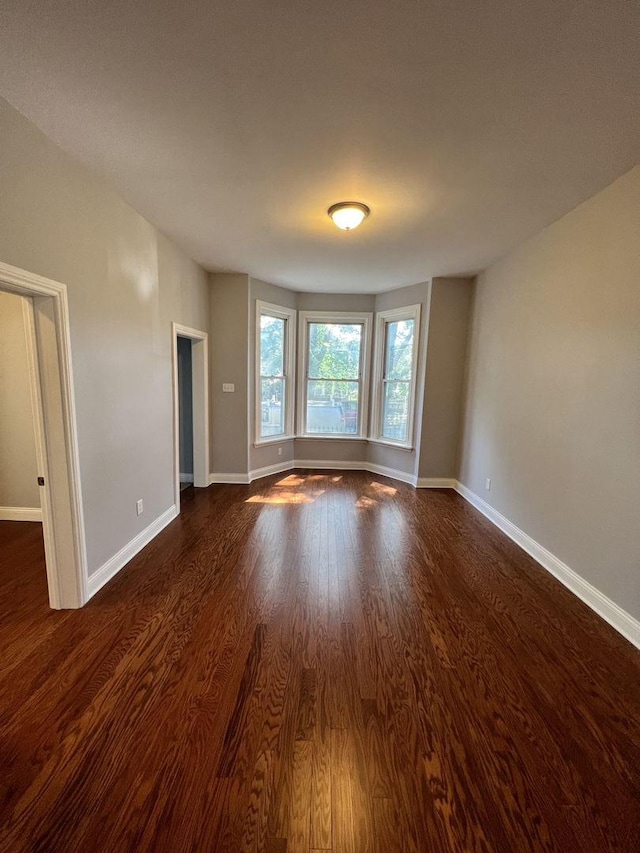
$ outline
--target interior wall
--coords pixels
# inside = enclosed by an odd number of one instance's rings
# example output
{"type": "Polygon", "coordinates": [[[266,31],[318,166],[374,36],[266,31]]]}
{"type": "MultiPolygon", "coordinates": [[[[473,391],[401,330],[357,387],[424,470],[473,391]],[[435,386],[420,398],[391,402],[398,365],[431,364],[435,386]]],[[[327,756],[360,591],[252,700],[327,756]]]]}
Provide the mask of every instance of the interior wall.
{"type": "Polygon", "coordinates": [[[32,409],[27,352],[27,332],[23,316],[23,297],[0,291],[0,507],[27,508],[40,508],[34,424],[34,414],[32,409]]]}
{"type": "Polygon", "coordinates": [[[638,231],[640,207],[640,168],[636,168],[478,276],[473,317],[460,477],[463,483],[634,617],[640,618],[640,526],[637,521],[640,495],[640,246],[638,231]],[[485,491],[485,477],[491,477],[491,491],[485,491]]]}
{"type": "Polygon", "coordinates": [[[248,448],[250,440],[248,410],[249,396],[249,277],[244,274],[211,274],[210,278],[211,294],[210,373],[211,388],[210,393],[211,419],[210,426],[210,466],[212,473],[248,474],[248,448]],[[225,383],[234,385],[234,392],[223,392],[222,387],[225,383]]]}
{"type": "Polygon", "coordinates": [[[171,365],[171,321],[209,331],[209,298],[207,277],[203,270],[114,193],[100,178],[67,155],[7,103],[0,100],[0,186],[0,260],[67,284],[68,294],[82,493],[89,574],[93,573],[150,524],[173,505],[173,417],[171,365]],[[144,514],[136,516],[136,500],[144,499],[144,514]]]}
{"type": "Polygon", "coordinates": [[[433,278],[431,286],[430,315],[427,345],[425,390],[420,443],[418,477],[427,479],[434,478],[452,479],[457,477],[462,426],[462,414],[468,337],[474,282],[469,278],[433,278]]]}
{"type": "Polygon", "coordinates": [[[177,353],[179,408],[179,467],[181,475],[193,475],[193,401],[192,346],[190,338],[177,337],[177,353]]]}
{"type": "Polygon", "coordinates": [[[374,312],[376,296],[365,294],[319,293],[307,292],[298,292],[297,297],[297,307],[299,311],[324,311],[329,312],[336,311],[360,313],[365,312],[374,312]]]}

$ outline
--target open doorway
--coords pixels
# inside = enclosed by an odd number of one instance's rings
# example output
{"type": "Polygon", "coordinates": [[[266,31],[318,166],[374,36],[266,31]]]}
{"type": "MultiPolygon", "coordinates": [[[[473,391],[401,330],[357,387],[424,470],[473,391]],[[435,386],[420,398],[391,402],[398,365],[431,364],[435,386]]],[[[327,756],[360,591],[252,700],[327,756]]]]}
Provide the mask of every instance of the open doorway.
{"type": "Polygon", "coordinates": [[[208,333],[172,323],[174,427],[174,488],[176,509],[180,511],[180,491],[192,485],[197,488],[206,488],[209,484],[208,385],[208,333]]]}
{"type": "Polygon", "coordinates": [[[26,296],[0,291],[0,521],[42,522],[36,450],[36,439],[30,377],[28,343],[29,313],[32,309],[26,296]]]}
{"type": "Polygon", "coordinates": [[[36,477],[42,521],[42,531],[49,603],[55,609],[82,607],[86,599],[86,562],[71,361],[67,293],[65,285],[5,264],[0,263],[0,291],[25,297],[21,304],[23,314],[29,389],[33,414],[32,427],[35,435],[36,477]]]}
{"type": "Polygon", "coordinates": [[[177,342],[178,381],[179,421],[179,476],[181,493],[193,486],[194,480],[193,453],[193,383],[192,360],[192,340],[178,335],[177,342]]]}
{"type": "Polygon", "coordinates": [[[26,296],[0,291],[0,612],[20,613],[23,617],[32,612],[47,608],[48,597],[36,450],[36,440],[31,390],[28,344],[29,314],[32,308],[26,296]]]}

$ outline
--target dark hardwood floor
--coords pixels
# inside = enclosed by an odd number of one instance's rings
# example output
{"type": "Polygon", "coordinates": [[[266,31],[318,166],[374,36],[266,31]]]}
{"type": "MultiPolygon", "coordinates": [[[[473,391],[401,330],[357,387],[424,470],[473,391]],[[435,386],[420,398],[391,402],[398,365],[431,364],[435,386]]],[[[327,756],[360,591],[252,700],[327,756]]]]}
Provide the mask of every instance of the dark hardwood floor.
{"type": "Polygon", "coordinates": [[[640,851],[640,654],[452,491],[421,491],[368,473],[303,472],[242,486],[214,486],[185,500],[182,514],[81,611],[55,612],[48,610],[39,525],[0,523],[0,851],[358,851],[500,851],[626,851],[640,851]]]}

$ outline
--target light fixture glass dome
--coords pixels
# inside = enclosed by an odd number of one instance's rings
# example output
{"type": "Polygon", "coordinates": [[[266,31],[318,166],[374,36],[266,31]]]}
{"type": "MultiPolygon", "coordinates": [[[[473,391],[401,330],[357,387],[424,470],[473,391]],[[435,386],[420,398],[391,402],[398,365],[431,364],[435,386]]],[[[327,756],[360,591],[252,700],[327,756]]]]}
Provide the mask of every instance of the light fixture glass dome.
{"type": "Polygon", "coordinates": [[[343,230],[352,230],[359,226],[362,222],[369,214],[370,210],[367,205],[357,202],[341,202],[331,206],[328,211],[328,215],[330,216],[337,227],[343,230]]]}

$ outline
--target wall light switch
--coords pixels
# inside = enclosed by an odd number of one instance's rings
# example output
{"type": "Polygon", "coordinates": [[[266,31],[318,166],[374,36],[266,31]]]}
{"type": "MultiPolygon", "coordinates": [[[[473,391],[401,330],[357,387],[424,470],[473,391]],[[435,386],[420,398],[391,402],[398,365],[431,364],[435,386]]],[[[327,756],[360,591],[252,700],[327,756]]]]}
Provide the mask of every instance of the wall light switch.
{"type": "Polygon", "coordinates": [[[281,446],[280,448],[279,446],[278,451],[278,456],[281,456],[283,451],[281,446]]]}
{"type": "Polygon", "coordinates": [[[222,388],[223,392],[235,392],[235,385],[232,383],[223,383],[222,388]]]}
{"type": "Polygon", "coordinates": [[[141,499],[136,502],[136,510],[138,517],[142,514],[144,509],[143,504],[143,500],[141,499]]]}
{"type": "Polygon", "coordinates": [[[485,483],[485,489],[488,491],[492,490],[491,489],[491,478],[486,478],[485,483]]]}

